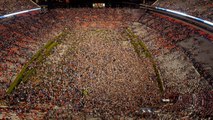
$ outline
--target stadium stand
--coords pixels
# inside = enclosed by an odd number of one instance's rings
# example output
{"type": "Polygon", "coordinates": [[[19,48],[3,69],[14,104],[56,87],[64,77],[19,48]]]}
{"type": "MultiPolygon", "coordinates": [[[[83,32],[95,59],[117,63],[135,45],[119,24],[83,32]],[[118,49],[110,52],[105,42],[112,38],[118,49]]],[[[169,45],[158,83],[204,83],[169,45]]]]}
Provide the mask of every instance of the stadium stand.
{"type": "MultiPolygon", "coordinates": [[[[213,116],[212,68],[212,45],[213,37],[212,35],[183,22],[163,15],[142,9],[124,8],[102,8],[98,9],[88,8],[57,8],[44,11],[34,12],[30,12],[7,19],[0,19],[0,119],[124,119],[209,119],[213,116]],[[22,69],[41,48],[54,38],[62,41],[41,64],[34,63],[28,67],[37,69],[28,79],[20,83],[11,94],[7,94],[8,89],[22,69]],[[158,66],[165,90],[161,94],[157,82],[158,76],[155,75],[158,66]],[[66,33],[65,37],[57,37],[62,33],[66,33]],[[143,47],[139,51],[138,46],[143,47]],[[139,42],[134,43],[137,39],[139,42]]],[[[11,7],[5,4],[10,2],[4,0],[0,5],[5,6],[0,8],[2,15],[18,11],[35,8],[34,4],[29,1],[20,2],[20,1],[11,0],[11,7]]],[[[154,5],[169,5],[175,2],[159,1],[154,5]]],[[[209,5],[209,1],[205,1],[205,4],[209,5]]],[[[212,12],[206,11],[207,15],[212,12]]]]}

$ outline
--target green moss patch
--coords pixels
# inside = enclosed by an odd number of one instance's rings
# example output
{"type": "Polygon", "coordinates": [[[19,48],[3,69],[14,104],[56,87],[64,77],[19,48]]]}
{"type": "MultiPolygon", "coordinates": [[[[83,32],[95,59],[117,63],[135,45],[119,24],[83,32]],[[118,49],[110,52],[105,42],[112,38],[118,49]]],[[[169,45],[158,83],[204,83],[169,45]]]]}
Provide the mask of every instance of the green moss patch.
{"type": "Polygon", "coordinates": [[[48,41],[47,43],[36,52],[28,62],[28,63],[24,65],[21,71],[16,77],[14,81],[12,82],[10,86],[7,90],[7,94],[8,94],[12,93],[15,88],[22,82],[26,83],[31,75],[33,75],[36,71],[36,67],[33,66],[37,66],[35,65],[39,64],[46,58],[51,54],[51,52],[54,48],[55,47],[60,43],[62,38],[66,36],[68,34],[65,32],[63,32],[61,33],[53,39],[48,41]]]}
{"type": "Polygon", "coordinates": [[[127,29],[127,32],[130,39],[130,41],[132,45],[133,46],[135,51],[139,57],[141,57],[145,55],[145,57],[149,58],[152,63],[153,68],[156,76],[157,78],[158,87],[159,87],[161,93],[165,92],[164,91],[163,81],[162,81],[161,77],[160,72],[153,57],[152,56],[152,55],[145,44],[129,29],[127,29]]]}

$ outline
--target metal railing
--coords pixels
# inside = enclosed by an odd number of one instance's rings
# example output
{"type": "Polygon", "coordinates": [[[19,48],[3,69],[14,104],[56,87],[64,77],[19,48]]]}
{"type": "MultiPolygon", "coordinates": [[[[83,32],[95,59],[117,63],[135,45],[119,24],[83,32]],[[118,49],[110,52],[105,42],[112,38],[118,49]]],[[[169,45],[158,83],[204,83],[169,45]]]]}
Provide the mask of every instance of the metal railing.
{"type": "Polygon", "coordinates": [[[34,11],[38,11],[42,9],[40,8],[36,8],[32,9],[26,10],[21,11],[8,14],[0,16],[0,19],[2,19],[14,16],[22,14],[27,13],[34,11]]]}
{"type": "Polygon", "coordinates": [[[172,10],[159,7],[153,7],[142,4],[140,4],[140,8],[143,9],[154,12],[168,16],[173,18],[178,19],[182,21],[190,24],[198,28],[208,32],[208,33],[212,34],[213,32],[213,23],[209,21],[189,15],[185,13],[183,13],[176,11],[172,10]]]}

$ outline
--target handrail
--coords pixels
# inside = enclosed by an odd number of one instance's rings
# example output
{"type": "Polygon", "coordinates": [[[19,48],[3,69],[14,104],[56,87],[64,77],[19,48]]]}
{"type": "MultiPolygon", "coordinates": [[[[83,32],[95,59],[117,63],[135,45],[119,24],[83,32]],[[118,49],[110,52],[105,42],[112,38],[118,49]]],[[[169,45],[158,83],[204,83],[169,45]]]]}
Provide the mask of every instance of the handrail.
{"type": "Polygon", "coordinates": [[[173,18],[178,19],[190,24],[195,26],[201,29],[206,31],[211,34],[213,33],[213,23],[209,21],[201,19],[202,18],[199,18],[183,13],[176,11],[163,8],[159,7],[152,7],[147,5],[141,4],[140,3],[140,8],[143,9],[149,10],[150,11],[159,13],[173,18]]]}
{"type": "Polygon", "coordinates": [[[1,16],[0,15],[0,19],[2,19],[14,16],[21,14],[28,13],[29,12],[41,10],[40,6],[39,8],[37,8],[26,10],[21,11],[8,14],[1,16]]]}
{"type": "Polygon", "coordinates": [[[156,9],[169,12],[172,13],[173,13],[184,16],[190,18],[191,18],[204,23],[209,25],[213,26],[213,23],[209,21],[201,19],[201,18],[196,17],[189,15],[185,13],[180,12],[172,10],[159,7],[156,7],[156,9]]]}

